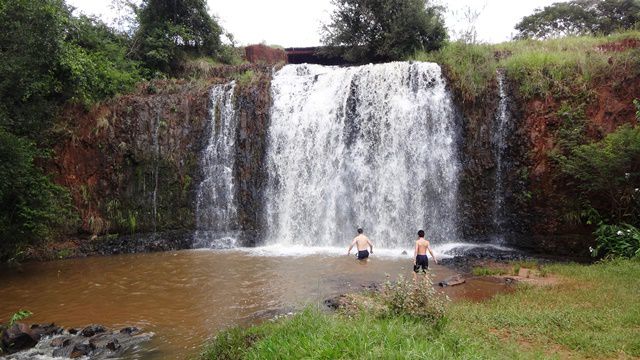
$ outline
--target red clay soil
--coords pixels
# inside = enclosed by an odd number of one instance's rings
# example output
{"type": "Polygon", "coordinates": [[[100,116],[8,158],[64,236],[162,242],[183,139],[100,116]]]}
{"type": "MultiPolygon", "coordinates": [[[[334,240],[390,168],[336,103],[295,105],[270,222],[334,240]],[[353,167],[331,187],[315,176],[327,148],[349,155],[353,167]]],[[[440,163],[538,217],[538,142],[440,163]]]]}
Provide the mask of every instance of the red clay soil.
{"type": "MultiPolygon", "coordinates": [[[[559,226],[566,226],[563,219],[557,213],[557,208],[560,184],[553,183],[553,174],[557,171],[548,155],[557,145],[554,132],[561,121],[557,113],[562,101],[548,96],[543,99],[534,99],[524,106],[525,122],[531,146],[530,158],[532,162],[530,177],[534,189],[544,195],[534,206],[547,215],[544,222],[538,222],[535,232],[539,234],[546,234],[563,233],[559,226]]],[[[599,140],[623,124],[637,124],[633,99],[640,97],[640,75],[634,78],[626,77],[624,73],[616,74],[612,73],[610,77],[594,87],[595,95],[587,105],[586,115],[589,120],[586,132],[588,137],[594,140],[599,140]]]]}
{"type": "Polygon", "coordinates": [[[270,47],[265,45],[258,44],[256,45],[252,45],[245,47],[245,56],[246,60],[250,62],[255,64],[259,63],[270,64],[287,63],[287,56],[284,50],[270,47]]]}
{"type": "Polygon", "coordinates": [[[613,42],[608,43],[596,46],[596,49],[603,52],[620,52],[640,47],[640,39],[631,38],[627,38],[619,41],[613,42]]]}
{"type": "Polygon", "coordinates": [[[81,218],[83,231],[90,233],[98,233],[109,225],[101,211],[107,198],[117,197],[123,169],[132,153],[139,153],[152,142],[146,138],[151,133],[150,126],[158,112],[168,124],[160,140],[163,149],[172,149],[175,154],[190,150],[185,143],[188,139],[180,139],[179,135],[189,128],[198,127],[192,123],[203,120],[206,116],[207,104],[207,85],[195,87],[185,81],[157,81],[152,83],[145,83],[136,93],[121,96],[94,107],[88,111],[79,106],[70,106],[66,108],[59,126],[66,128],[65,134],[54,148],[56,156],[49,165],[55,181],[70,190],[74,204],[78,210],[81,218]],[[149,87],[154,89],[150,94],[149,87]]]}

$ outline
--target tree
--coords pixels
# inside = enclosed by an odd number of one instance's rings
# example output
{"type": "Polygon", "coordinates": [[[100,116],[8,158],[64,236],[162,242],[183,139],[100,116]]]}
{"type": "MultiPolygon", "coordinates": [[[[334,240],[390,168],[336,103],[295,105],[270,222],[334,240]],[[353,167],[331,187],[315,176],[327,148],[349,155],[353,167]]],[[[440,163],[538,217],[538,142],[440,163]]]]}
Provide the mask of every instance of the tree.
{"type": "Polygon", "coordinates": [[[68,205],[70,201],[68,192],[63,188],[52,183],[35,164],[36,160],[44,155],[32,142],[9,133],[0,127],[0,261],[12,257],[26,246],[46,239],[52,234],[52,230],[63,225],[72,224],[75,218],[68,205]]]}
{"type": "Polygon", "coordinates": [[[335,7],[329,24],[323,25],[322,34],[322,41],[328,48],[327,52],[341,56],[349,61],[357,62],[399,60],[420,50],[427,51],[437,50],[442,46],[447,37],[442,16],[442,7],[430,5],[430,1],[420,0],[332,0],[335,7]]]}
{"type": "Polygon", "coordinates": [[[139,23],[139,27],[135,36],[139,46],[135,51],[138,58],[144,62],[149,69],[166,73],[171,73],[177,70],[188,55],[207,56],[216,56],[221,48],[220,36],[223,30],[212,17],[208,14],[205,0],[144,0],[141,5],[136,11],[139,23]]]}
{"type": "Polygon", "coordinates": [[[48,149],[52,140],[50,129],[60,109],[68,102],[88,105],[127,90],[139,79],[137,64],[126,57],[128,39],[100,22],[83,16],[74,18],[64,0],[0,0],[0,22],[3,26],[0,39],[0,259],[11,256],[25,245],[49,238],[63,225],[75,217],[69,209],[70,199],[67,190],[54,184],[39,165],[51,153],[48,149]]]}
{"type": "Polygon", "coordinates": [[[518,31],[517,38],[547,38],[572,35],[607,35],[620,30],[633,29],[640,21],[640,0],[574,0],[569,2],[555,3],[542,9],[538,9],[534,14],[524,17],[515,27],[518,31]]]}
{"type": "Polygon", "coordinates": [[[0,0],[0,22],[3,28],[0,32],[0,125],[20,136],[28,135],[33,137],[47,128],[52,118],[48,115],[53,113],[60,99],[63,85],[60,79],[61,70],[60,61],[63,51],[63,38],[70,12],[61,0],[40,1],[24,0],[0,0]]]}
{"type": "Polygon", "coordinates": [[[0,23],[4,25],[0,37],[0,126],[18,136],[23,136],[40,141],[44,138],[60,106],[70,100],[88,104],[127,90],[139,79],[136,63],[126,58],[127,40],[100,22],[86,17],[72,17],[70,8],[61,0],[0,0],[0,23]]]}

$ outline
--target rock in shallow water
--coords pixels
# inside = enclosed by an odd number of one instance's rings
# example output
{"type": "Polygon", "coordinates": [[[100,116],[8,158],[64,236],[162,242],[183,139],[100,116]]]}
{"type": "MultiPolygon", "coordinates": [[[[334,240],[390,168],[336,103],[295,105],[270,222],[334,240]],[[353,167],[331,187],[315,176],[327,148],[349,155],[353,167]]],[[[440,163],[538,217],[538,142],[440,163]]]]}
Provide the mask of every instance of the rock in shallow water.
{"type": "Polygon", "coordinates": [[[39,337],[36,339],[31,330],[26,324],[16,323],[5,330],[2,334],[1,346],[3,351],[7,353],[12,353],[33,347],[38,343],[39,337]]]}
{"type": "Polygon", "coordinates": [[[438,285],[443,286],[441,287],[454,286],[459,285],[465,283],[466,281],[460,274],[456,274],[456,275],[451,276],[439,282],[438,285]]]}
{"type": "MultiPolygon", "coordinates": [[[[101,325],[89,325],[81,330],[75,329],[64,330],[51,324],[50,326],[34,325],[35,333],[42,337],[42,341],[32,341],[28,343],[29,347],[22,347],[14,353],[6,357],[7,360],[17,360],[30,359],[42,356],[49,356],[67,358],[74,358],[87,357],[91,359],[105,359],[119,356],[132,347],[151,339],[154,333],[142,333],[137,327],[126,327],[120,330],[110,330],[101,325]]],[[[23,324],[16,324],[20,330],[24,330],[23,334],[30,335],[32,329],[23,324]]]]}

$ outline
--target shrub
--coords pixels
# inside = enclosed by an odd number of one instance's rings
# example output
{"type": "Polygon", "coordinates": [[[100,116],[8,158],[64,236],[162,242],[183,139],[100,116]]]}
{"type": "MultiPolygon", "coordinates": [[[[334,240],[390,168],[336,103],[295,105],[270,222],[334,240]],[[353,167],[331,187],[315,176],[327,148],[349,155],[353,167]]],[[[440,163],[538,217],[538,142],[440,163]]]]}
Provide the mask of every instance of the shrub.
{"type": "Polygon", "coordinates": [[[623,125],[600,141],[575,147],[567,156],[557,155],[556,159],[559,163],[562,171],[570,177],[571,181],[570,185],[574,185],[578,191],[579,197],[583,202],[586,208],[592,208],[603,216],[603,221],[609,223],[629,223],[637,227],[640,222],[640,193],[637,185],[640,180],[640,126],[632,127],[628,125],[623,125]]]}
{"type": "Polygon", "coordinates": [[[66,226],[72,226],[76,219],[75,214],[70,207],[70,197],[67,190],[53,183],[35,163],[46,156],[46,152],[36,148],[32,142],[9,133],[0,126],[0,260],[11,258],[20,253],[27,245],[34,244],[50,237],[54,234],[54,230],[66,226]]]}
{"type": "Polygon", "coordinates": [[[595,232],[596,240],[596,247],[591,252],[592,256],[596,257],[601,256],[609,258],[623,257],[624,258],[640,258],[640,229],[628,224],[614,225],[601,224],[595,232]]]}
{"type": "Polygon", "coordinates": [[[437,323],[444,318],[446,305],[449,301],[449,297],[435,289],[429,274],[427,274],[424,278],[417,283],[406,280],[401,275],[395,283],[388,281],[384,284],[383,290],[381,293],[381,300],[387,309],[388,315],[403,315],[423,319],[433,323],[437,323]]]}

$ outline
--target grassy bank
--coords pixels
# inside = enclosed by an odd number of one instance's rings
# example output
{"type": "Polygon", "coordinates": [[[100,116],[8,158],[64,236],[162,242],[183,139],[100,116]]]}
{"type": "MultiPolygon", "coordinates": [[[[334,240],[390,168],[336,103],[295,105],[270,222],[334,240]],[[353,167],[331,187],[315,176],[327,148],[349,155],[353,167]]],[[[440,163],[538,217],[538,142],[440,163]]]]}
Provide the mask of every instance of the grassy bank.
{"type": "Polygon", "coordinates": [[[201,359],[313,358],[318,359],[363,358],[464,358],[483,359],[576,358],[628,358],[640,356],[640,261],[620,260],[591,265],[554,265],[547,267],[548,272],[562,278],[560,285],[549,287],[520,286],[514,293],[500,295],[484,303],[463,302],[450,304],[444,320],[433,326],[419,320],[398,316],[377,317],[370,314],[361,314],[350,317],[307,310],[292,317],[245,329],[236,328],[223,332],[205,348],[201,359]]]}
{"type": "Polygon", "coordinates": [[[640,71],[640,49],[637,44],[640,39],[640,32],[634,31],[607,36],[595,37],[588,36],[564,38],[540,41],[536,40],[526,40],[512,41],[494,45],[451,43],[436,53],[416,53],[411,60],[432,61],[442,64],[454,86],[459,92],[465,101],[472,101],[486,93],[495,84],[496,68],[504,68],[508,78],[518,84],[518,92],[525,99],[548,96],[563,97],[588,96],[593,81],[610,78],[612,72],[622,72],[629,77],[637,76],[640,71]]]}

